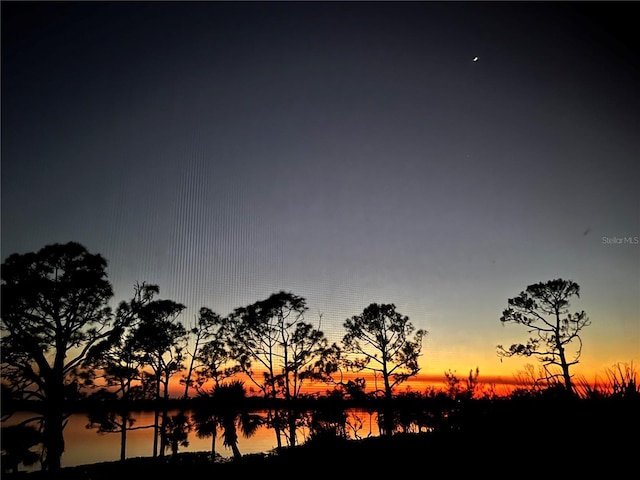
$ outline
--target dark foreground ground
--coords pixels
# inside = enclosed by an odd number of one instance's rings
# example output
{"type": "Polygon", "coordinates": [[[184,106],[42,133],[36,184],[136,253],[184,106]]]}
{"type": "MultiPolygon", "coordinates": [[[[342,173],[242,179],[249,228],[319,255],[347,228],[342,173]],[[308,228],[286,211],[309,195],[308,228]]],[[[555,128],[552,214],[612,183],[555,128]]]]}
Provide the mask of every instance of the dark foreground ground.
{"type": "Polygon", "coordinates": [[[532,402],[528,400],[510,401],[504,404],[475,402],[473,409],[466,409],[449,416],[436,433],[396,434],[389,438],[377,437],[360,440],[348,440],[332,437],[317,439],[295,448],[286,448],[277,453],[244,455],[240,460],[212,463],[207,453],[186,453],[164,458],[134,458],[121,462],[112,462],[65,468],[56,474],[40,472],[3,475],[1,480],[154,480],[158,479],[189,480],[196,478],[236,479],[281,477],[287,478],[366,479],[405,477],[423,478],[428,476],[457,478],[468,475],[488,475],[495,478],[545,479],[568,478],[633,478],[637,473],[640,448],[640,395],[619,401],[567,402],[532,402]]]}
{"type": "Polygon", "coordinates": [[[576,478],[600,472],[607,478],[624,478],[635,469],[640,438],[637,431],[633,437],[602,438],[585,434],[548,437],[521,431],[520,435],[502,438],[455,434],[434,436],[426,434],[397,435],[391,438],[373,438],[357,441],[335,440],[318,442],[268,455],[246,455],[241,460],[224,463],[212,463],[206,453],[186,453],[162,459],[144,458],[129,459],[124,462],[112,462],[64,468],[56,475],[37,472],[4,476],[3,480],[15,479],[36,480],[42,479],[93,480],[227,478],[237,479],[282,477],[287,478],[321,478],[334,479],[381,478],[391,476],[453,476],[485,474],[501,477],[540,478],[576,478]]]}

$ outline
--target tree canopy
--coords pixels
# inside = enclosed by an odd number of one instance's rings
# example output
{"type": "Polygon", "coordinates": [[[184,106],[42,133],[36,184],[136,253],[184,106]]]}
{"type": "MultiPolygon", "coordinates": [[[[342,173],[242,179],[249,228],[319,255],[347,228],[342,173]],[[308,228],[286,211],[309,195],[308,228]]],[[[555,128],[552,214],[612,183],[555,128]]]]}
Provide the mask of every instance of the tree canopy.
{"type": "Polygon", "coordinates": [[[3,379],[18,398],[43,400],[44,447],[45,457],[43,464],[49,470],[59,470],[61,456],[64,450],[63,426],[68,402],[76,396],[81,379],[81,368],[90,348],[109,334],[111,312],[108,303],[113,294],[106,272],[107,261],[100,255],[91,253],[78,242],[48,245],[36,252],[10,255],[2,265],[1,307],[2,355],[2,369],[3,379]]]}
{"type": "MultiPolygon", "coordinates": [[[[263,393],[265,397],[274,398],[280,395],[286,400],[293,400],[299,397],[303,383],[328,379],[333,367],[331,352],[335,352],[336,346],[330,346],[323,332],[305,320],[304,315],[307,310],[306,299],[288,292],[280,291],[263,300],[246,307],[236,309],[230,317],[233,336],[230,341],[233,356],[250,379],[263,393]]],[[[284,421],[288,423],[290,443],[295,445],[295,418],[290,414],[284,421]]],[[[279,429],[276,429],[278,443],[280,447],[279,429]]]]}
{"type": "Polygon", "coordinates": [[[393,389],[399,384],[418,373],[420,369],[418,363],[421,352],[423,337],[428,333],[423,329],[416,330],[408,317],[397,312],[394,304],[382,304],[372,303],[359,315],[354,316],[344,322],[344,327],[347,332],[343,338],[344,351],[348,355],[345,361],[349,368],[360,371],[367,370],[382,377],[384,384],[384,393],[387,398],[391,397],[393,389]]]}
{"type": "Polygon", "coordinates": [[[516,297],[508,299],[508,308],[504,310],[500,320],[503,324],[512,323],[525,326],[530,336],[526,343],[514,343],[508,348],[497,345],[498,355],[502,357],[522,356],[535,357],[542,363],[550,379],[561,377],[566,390],[572,392],[572,384],[570,367],[578,363],[582,349],[581,330],[590,325],[590,321],[584,311],[569,314],[570,300],[574,296],[579,298],[580,288],[576,282],[560,279],[556,279],[530,285],[516,297]],[[568,349],[571,345],[575,345],[572,356],[568,349]],[[558,367],[561,373],[556,373],[558,367]]]}

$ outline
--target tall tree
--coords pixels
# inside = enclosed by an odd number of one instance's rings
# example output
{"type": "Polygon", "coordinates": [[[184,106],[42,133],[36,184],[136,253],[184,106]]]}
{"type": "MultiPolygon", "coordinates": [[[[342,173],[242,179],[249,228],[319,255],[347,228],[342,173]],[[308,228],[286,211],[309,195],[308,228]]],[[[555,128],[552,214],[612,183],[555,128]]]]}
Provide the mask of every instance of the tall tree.
{"type": "MultiPolygon", "coordinates": [[[[191,358],[186,376],[181,381],[185,386],[184,399],[189,397],[189,388],[192,387],[198,392],[200,401],[203,395],[208,398],[203,389],[208,382],[213,381],[214,388],[218,387],[223,379],[233,376],[240,368],[233,363],[230,350],[227,346],[228,328],[226,328],[226,319],[222,317],[207,307],[202,307],[199,312],[196,325],[189,331],[195,338],[193,352],[188,353],[191,358]]],[[[197,432],[200,437],[212,436],[211,451],[212,459],[215,459],[215,446],[217,434],[216,419],[212,418],[207,421],[207,411],[205,407],[204,415],[192,420],[199,422],[197,432]]],[[[181,418],[188,419],[184,410],[181,418]]]]}
{"type": "Polygon", "coordinates": [[[530,336],[525,344],[512,344],[508,349],[499,344],[496,351],[500,357],[524,356],[537,358],[543,365],[550,378],[562,378],[564,388],[568,392],[573,392],[572,377],[570,373],[570,367],[578,363],[581,355],[582,345],[580,332],[591,323],[584,311],[569,314],[570,300],[574,296],[579,298],[580,288],[576,282],[559,279],[555,279],[530,285],[516,297],[508,299],[508,308],[504,310],[500,320],[503,324],[512,323],[525,326],[530,336]],[[566,350],[572,345],[576,345],[572,353],[566,350]]]}
{"type": "MultiPolygon", "coordinates": [[[[184,352],[188,338],[188,333],[185,327],[177,321],[178,317],[186,307],[182,304],[167,299],[153,299],[138,310],[139,321],[134,334],[134,342],[138,350],[143,353],[143,359],[144,367],[151,369],[151,375],[155,383],[156,408],[154,414],[154,434],[153,456],[158,456],[158,437],[160,441],[160,456],[164,456],[167,445],[166,429],[170,421],[168,415],[167,405],[169,398],[169,383],[172,376],[183,369],[184,352]]],[[[158,287],[153,285],[154,293],[159,293],[158,287]]]]}
{"type": "MultiPolygon", "coordinates": [[[[408,317],[397,312],[394,304],[382,304],[372,303],[359,315],[354,316],[344,322],[345,334],[342,341],[346,355],[343,361],[348,368],[355,371],[366,371],[381,376],[384,386],[383,393],[386,400],[391,401],[395,387],[418,373],[420,369],[418,361],[421,354],[422,340],[427,332],[421,329],[415,330],[408,317]]],[[[391,436],[393,429],[393,420],[390,410],[384,413],[384,433],[391,436]]]]}
{"type": "MultiPolygon", "coordinates": [[[[104,392],[98,392],[94,398],[108,399],[115,398],[118,402],[113,402],[117,407],[116,411],[99,408],[97,412],[90,412],[90,425],[97,426],[100,432],[120,433],[120,460],[124,461],[126,457],[127,431],[134,429],[135,419],[131,414],[131,401],[143,397],[142,378],[142,369],[145,363],[145,353],[140,350],[135,331],[139,327],[141,310],[153,300],[158,291],[158,286],[143,283],[134,285],[134,297],[129,301],[123,301],[119,304],[116,315],[115,327],[107,338],[97,344],[90,350],[86,363],[95,372],[99,372],[99,376],[106,388],[104,392]]],[[[148,428],[148,426],[135,428],[148,428]]]]}
{"type": "MultiPolygon", "coordinates": [[[[230,323],[233,330],[231,344],[234,355],[238,360],[243,371],[267,398],[283,398],[290,403],[299,397],[303,384],[313,381],[328,381],[333,368],[330,354],[338,347],[329,345],[322,331],[305,321],[304,315],[307,309],[305,298],[281,290],[266,299],[245,307],[236,309],[230,317],[230,323]]],[[[296,445],[296,413],[289,410],[284,421],[288,424],[288,434],[291,447],[296,445]]],[[[279,448],[281,447],[280,424],[278,417],[272,418],[279,448]]]]}
{"type": "Polygon", "coordinates": [[[2,355],[2,380],[24,399],[37,399],[43,423],[43,470],[59,471],[65,444],[63,431],[69,412],[69,402],[77,397],[80,383],[79,371],[91,347],[110,333],[111,312],[108,303],[113,293],[106,274],[107,261],[100,254],[92,254],[79,243],[71,242],[64,244],[50,244],[36,252],[10,255],[2,264],[1,309],[2,355]]]}
{"type": "Polygon", "coordinates": [[[232,359],[230,351],[227,347],[228,328],[226,319],[222,317],[207,307],[202,307],[199,312],[196,324],[190,331],[194,338],[193,352],[188,352],[190,359],[189,366],[186,374],[181,381],[185,386],[184,398],[189,398],[189,389],[193,388],[198,392],[208,381],[213,380],[214,384],[218,385],[222,379],[232,376],[238,369],[231,365],[232,359]]]}

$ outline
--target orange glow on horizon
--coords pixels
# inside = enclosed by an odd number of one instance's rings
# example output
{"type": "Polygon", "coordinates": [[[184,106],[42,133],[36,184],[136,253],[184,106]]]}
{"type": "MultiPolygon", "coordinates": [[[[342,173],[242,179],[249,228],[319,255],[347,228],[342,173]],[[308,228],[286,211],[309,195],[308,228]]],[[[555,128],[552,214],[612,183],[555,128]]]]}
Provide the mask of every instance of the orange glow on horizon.
{"type": "MultiPolygon", "coordinates": [[[[431,374],[418,374],[393,388],[396,393],[414,392],[423,393],[430,391],[446,391],[446,379],[443,371],[441,375],[431,374]]],[[[523,382],[512,376],[506,377],[494,375],[488,376],[479,374],[477,391],[481,393],[491,388],[496,395],[505,395],[511,392],[516,386],[523,386],[523,382]]],[[[373,374],[364,372],[356,373],[349,372],[342,375],[342,383],[353,381],[357,378],[365,378],[365,392],[370,393],[377,390],[383,390],[383,383],[380,377],[376,378],[373,374]]],[[[321,395],[331,391],[336,387],[338,383],[328,383],[316,382],[305,384],[302,389],[302,394],[317,394],[321,395]]],[[[240,374],[233,378],[244,381],[244,385],[247,390],[248,395],[260,395],[261,393],[248,377],[240,374]]],[[[184,395],[184,385],[179,384],[179,377],[171,380],[170,393],[172,397],[178,398],[184,395]]],[[[455,374],[463,386],[468,375],[455,374]]],[[[212,385],[206,385],[203,390],[207,391],[211,389],[212,385]]],[[[195,395],[195,389],[190,389],[190,396],[195,395]]]]}
{"type": "MultiPolygon", "coordinates": [[[[470,372],[475,373],[475,368],[455,370],[451,369],[443,370],[442,373],[419,373],[393,388],[395,393],[404,393],[409,392],[422,393],[444,391],[448,389],[445,373],[451,371],[458,378],[460,388],[464,389],[470,372]]],[[[484,374],[480,368],[477,380],[476,395],[487,394],[501,396],[510,394],[514,389],[528,387],[532,385],[532,379],[522,368],[509,375],[484,374]]],[[[335,383],[310,382],[304,383],[301,394],[323,395],[332,391],[340,384],[360,378],[365,378],[365,392],[370,393],[374,391],[384,389],[382,378],[367,372],[347,372],[334,376],[335,383]]],[[[631,372],[635,372],[634,363],[621,362],[616,365],[605,367],[598,372],[592,372],[586,373],[577,369],[572,370],[574,384],[578,387],[590,386],[605,390],[609,385],[611,380],[610,375],[617,367],[629,368],[631,372]]],[[[180,374],[176,374],[170,379],[169,394],[171,398],[180,398],[184,396],[185,386],[179,382],[183,379],[180,374]]],[[[231,378],[243,381],[248,396],[261,395],[261,391],[247,375],[239,374],[231,378]]],[[[533,373],[539,374],[540,364],[528,364],[533,373]]],[[[212,381],[203,387],[203,391],[210,391],[213,386],[212,381]]],[[[195,388],[189,388],[189,398],[197,395],[195,388]]]]}

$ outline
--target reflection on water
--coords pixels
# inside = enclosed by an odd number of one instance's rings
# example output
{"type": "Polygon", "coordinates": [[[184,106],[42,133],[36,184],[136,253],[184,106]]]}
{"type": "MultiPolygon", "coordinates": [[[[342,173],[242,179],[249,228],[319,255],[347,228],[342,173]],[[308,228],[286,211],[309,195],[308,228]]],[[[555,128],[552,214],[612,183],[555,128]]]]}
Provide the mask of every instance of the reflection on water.
{"type": "MultiPolygon", "coordinates": [[[[87,429],[88,420],[86,414],[75,414],[70,417],[64,432],[65,442],[65,452],[61,458],[62,467],[66,467],[119,460],[120,450],[120,433],[98,433],[96,429],[87,429]]],[[[239,433],[238,447],[242,454],[268,452],[276,447],[276,437],[273,429],[263,426],[250,438],[245,438],[239,433]]],[[[127,431],[127,458],[142,457],[151,457],[153,453],[153,433],[151,428],[127,431]]],[[[359,410],[350,410],[348,423],[355,427],[346,429],[348,436],[352,438],[358,437],[377,436],[379,433],[375,414],[359,410]]],[[[179,452],[211,452],[211,437],[199,438],[195,432],[189,432],[188,447],[180,447],[179,452]]],[[[134,427],[153,426],[153,412],[139,412],[134,415],[136,419],[134,427]]],[[[232,457],[232,451],[224,446],[219,431],[216,441],[216,452],[223,457],[232,457]]],[[[7,424],[15,424],[31,416],[26,413],[20,413],[13,416],[7,424]]],[[[298,442],[303,443],[308,437],[308,430],[300,429],[298,433],[298,442]]],[[[36,465],[29,468],[20,465],[20,470],[26,471],[39,470],[40,466],[36,465]]]]}

